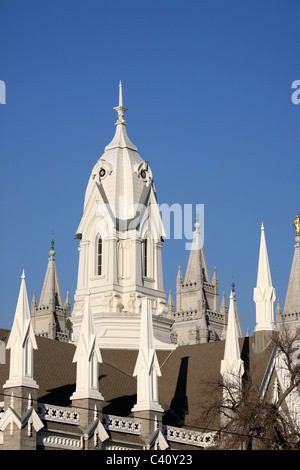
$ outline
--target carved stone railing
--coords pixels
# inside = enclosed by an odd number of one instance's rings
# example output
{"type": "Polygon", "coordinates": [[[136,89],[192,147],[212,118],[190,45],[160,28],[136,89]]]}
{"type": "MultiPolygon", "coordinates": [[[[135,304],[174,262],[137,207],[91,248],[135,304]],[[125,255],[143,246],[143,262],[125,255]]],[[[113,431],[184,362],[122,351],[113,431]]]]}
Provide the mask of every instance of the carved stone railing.
{"type": "Polygon", "coordinates": [[[163,434],[167,441],[176,442],[183,444],[187,444],[192,445],[199,447],[204,447],[206,448],[216,446],[218,442],[218,434],[215,432],[209,432],[205,433],[186,429],[169,426],[163,426],[163,434]]]}
{"type": "Polygon", "coordinates": [[[78,410],[73,408],[57,406],[48,404],[38,403],[37,408],[37,413],[41,420],[60,422],[70,424],[78,425],[80,420],[80,414],[78,410]]]}
{"type": "Polygon", "coordinates": [[[103,414],[102,419],[102,423],[105,429],[113,431],[124,432],[131,434],[139,435],[141,431],[141,423],[135,419],[116,416],[103,414]]]}

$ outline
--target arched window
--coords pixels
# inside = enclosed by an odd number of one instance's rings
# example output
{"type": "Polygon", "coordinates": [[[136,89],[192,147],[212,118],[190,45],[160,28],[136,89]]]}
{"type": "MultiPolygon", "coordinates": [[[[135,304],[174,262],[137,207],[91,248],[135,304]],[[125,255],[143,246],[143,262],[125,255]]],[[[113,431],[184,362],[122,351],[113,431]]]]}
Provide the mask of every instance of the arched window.
{"type": "Polygon", "coordinates": [[[102,238],[100,237],[98,238],[97,247],[97,275],[101,275],[102,274],[103,262],[103,247],[102,238]]]}

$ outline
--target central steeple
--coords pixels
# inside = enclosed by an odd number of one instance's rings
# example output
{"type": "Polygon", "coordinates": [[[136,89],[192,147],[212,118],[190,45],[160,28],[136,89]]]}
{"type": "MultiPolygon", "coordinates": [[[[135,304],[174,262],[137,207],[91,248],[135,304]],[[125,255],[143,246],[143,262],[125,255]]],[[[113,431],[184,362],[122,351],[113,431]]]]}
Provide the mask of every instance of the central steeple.
{"type": "Polygon", "coordinates": [[[123,104],[123,89],[120,81],[119,86],[119,104],[114,108],[118,116],[115,126],[115,134],[112,140],[105,148],[103,154],[93,167],[86,190],[83,213],[75,237],[80,240],[78,278],[72,319],[74,335],[74,342],[78,339],[84,306],[84,298],[90,291],[90,300],[95,322],[95,327],[101,343],[104,347],[131,347],[138,348],[141,310],[141,298],[147,296],[152,304],[154,337],[157,347],[166,348],[170,343],[170,329],[172,321],[168,319],[163,281],[161,252],[162,248],[162,239],[165,235],[157,202],[153,177],[150,165],[138,154],[137,148],[130,140],[127,134],[124,114],[127,109],[123,104]]]}

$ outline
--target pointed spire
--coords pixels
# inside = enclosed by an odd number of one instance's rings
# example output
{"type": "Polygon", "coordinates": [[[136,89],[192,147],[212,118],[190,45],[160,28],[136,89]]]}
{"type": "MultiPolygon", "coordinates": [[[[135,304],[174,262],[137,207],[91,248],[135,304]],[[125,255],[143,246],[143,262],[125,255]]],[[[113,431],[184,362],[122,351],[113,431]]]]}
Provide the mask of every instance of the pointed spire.
{"type": "Polygon", "coordinates": [[[212,284],[215,285],[218,283],[218,279],[217,274],[216,267],[214,267],[214,271],[212,280],[212,284]]]}
{"type": "Polygon", "coordinates": [[[196,282],[198,285],[202,279],[206,282],[210,283],[210,278],[209,274],[206,260],[203,247],[203,243],[200,230],[200,224],[198,219],[198,215],[196,215],[196,221],[194,225],[195,229],[193,236],[193,239],[187,267],[184,281],[184,285],[190,282],[196,282]]]}
{"type": "Polygon", "coordinates": [[[225,291],[223,291],[222,299],[220,307],[220,313],[224,314],[224,316],[227,312],[228,314],[228,308],[226,300],[225,291]]]}
{"type": "Polygon", "coordinates": [[[4,387],[23,386],[27,386],[33,388],[39,388],[33,378],[33,349],[37,349],[37,346],[31,322],[25,279],[24,269],[21,278],[21,285],[13,324],[6,348],[11,350],[10,367],[10,373],[9,378],[4,387]]]}
{"type": "Polygon", "coordinates": [[[235,315],[237,328],[238,332],[238,337],[243,337],[241,325],[238,311],[236,293],[235,288],[235,284],[233,281],[232,286],[232,292],[234,300],[235,315]]]}
{"type": "Polygon", "coordinates": [[[265,234],[263,223],[262,222],[261,229],[261,240],[260,245],[259,260],[257,278],[257,286],[260,286],[261,288],[268,287],[272,287],[272,283],[270,270],[266,243],[265,234]]]}
{"type": "Polygon", "coordinates": [[[45,277],[41,295],[39,302],[39,307],[48,307],[54,311],[56,306],[63,307],[63,303],[61,293],[57,271],[55,256],[54,243],[54,234],[52,230],[51,246],[49,253],[50,257],[48,260],[48,264],[45,277]]]}
{"type": "Polygon", "coordinates": [[[32,310],[37,307],[37,303],[36,292],[34,289],[33,296],[31,303],[31,308],[32,310]]]}
{"type": "Polygon", "coordinates": [[[259,257],[257,277],[257,283],[254,289],[254,294],[253,298],[256,305],[256,321],[255,332],[260,331],[272,331],[276,330],[274,319],[274,304],[276,297],[275,290],[272,284],[271,276],[268,257],[264,227],[262,223],[261,230],[261,235],[259,257]]]}
{"type": "Polygon", "coordinates": [[[167,305],[168,315],[168,317],[172,319],[175,312],[175,307],[172,295],[172,292],[170,288],[169,293],[169,297],[167,305]]]}
{"type": "Polygon", "coordinates": [[[170,288],[169,292],[169,296],[168,303],[167,305],[171,307],[174,307],[174,304],[172,295],[172,291],[170,288]]]}
{"type": "Polygon", "coordinates": [[[70,298],[69,295],[69,291],[67,291],[67,294],[65,304],[64,303],[65,308],[67,308],[71,306],[70,298]]]}
{"type": "MultiPolygon", "coordinates": [[[[295,247],[294,253],[290,275],[286,298],[284,306],[283,315],[290,314],[300,313],[300,236],[296,234],[294,249],[295,247]]],[[[296,217],[295,224],[296,223],[297,219],[296,217]]],[[[299,231],[299,225],[298,228],[299,231]]]]}
{"type": "Polygon", "coordinates": [[[163,412],[163,408],[159,405],[158,388],[158,378],[161,374],[156,352],[154,348],[154,343],[152,317],[152,309],[151,300],[146,297],[142,299],[141,320],[140,343],[138,356],[133,375],[137,377],[137,402],[132,411],[154,411],[163,412]]]}
{"type": "Polygon", "coordinates": [[[221,373],[224,377],[225,374],[231,374],[234,376],[238,376],[241,378],[244,372],[244,365],[241,359],[239,344],[238,339],[238,330],[236,320],[235,310],[234,295],[231,291],[228,319],[228,324],[225,345],[224,358],[221,362],[221,373]]]}
{"type": "Polygon", "coordinates": [[[95,330],[90,300],[90,294],[89,291],[85,299],[85,306],[79,339],[73,360],[73,362],[77,362],[76,386],[76,390],[71,397],[71,400],[86,398],[91,398],[103,400],[103,397],[98,390],[98,363],[102,363],[102,359],[95,330]]]}

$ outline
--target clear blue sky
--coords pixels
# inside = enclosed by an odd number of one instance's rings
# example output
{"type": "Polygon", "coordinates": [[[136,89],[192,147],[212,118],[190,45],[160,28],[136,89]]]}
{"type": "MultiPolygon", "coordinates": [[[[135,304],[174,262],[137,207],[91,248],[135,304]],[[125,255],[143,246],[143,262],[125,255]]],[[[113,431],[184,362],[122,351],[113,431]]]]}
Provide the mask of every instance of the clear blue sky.
{"type": "MultiPolygon", "coordinates": [[[[248,326],[251,335],[256,322],[252,291],[256,281],[261,221],[265,227],[273,285],[283,308],[293,255],[295,232],[292,223],[300,208],[299,178],[300,170],[300,105],[291,103],[292,81],[300,79],[300,5],[298,1],[234,1],[230,0],[164,1],[41,0],[0,0],[0,79],[6,83],[6,105],[0,105],[0,148],[1,162],[0,211],[1,221],[0,250],[1,327],[11,328],[19,290],[21,271],[25,269],[29,302],[35,289],[39,298],[46,269],[52,229],[55,234],[56,257],[63,298],[69,289],[72,301],[76,286],[78,259],[78,242],[73,238],[82,214],[84,194],[91,169],[114,135],[119,80],[122,79],[128,134],[141,156],[150,163],[154,176],[159,203],[194,204],[198,201],[205,205],[205,252],[211,276],[215,265],[219,278],[220,297],[224,289],[228,300],[233,274],[235,278],[239,313],[244,334],[248,326]]],[[[172,289],[174,297],[178,264],[185,271],[188,253],[185,249],[185,240],[166,240],[163,249],[165,291],[172,289]]]]}

